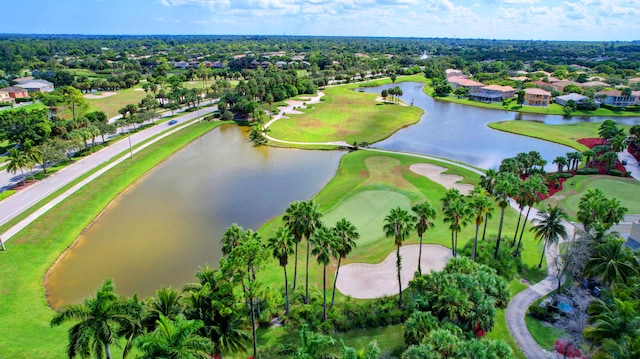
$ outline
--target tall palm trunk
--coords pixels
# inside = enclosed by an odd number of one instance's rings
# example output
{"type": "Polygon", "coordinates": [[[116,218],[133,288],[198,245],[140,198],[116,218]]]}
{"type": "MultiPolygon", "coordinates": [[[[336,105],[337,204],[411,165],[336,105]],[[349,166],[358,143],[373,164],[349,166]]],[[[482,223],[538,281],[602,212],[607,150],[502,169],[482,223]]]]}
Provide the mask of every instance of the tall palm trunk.
{"type": "Polygon", "coordinates": [[[501,238],[501,234],[503,223],[505,208],[502,208],[499,226],[499,228],[496,245],[494,255],[494,259],[497,259],[499,249],[501,238]]]}
{"type": "Polygon", "coordinates": [[[111,359],[112,357],[109,344],[108,343],[104,343],[104,347],[106,358],[107,359],[111,359]]]}
{"type": "MultiPolygon", "coordinates": [[[[254,306],[253,299],[253,288],[249,288],[249,301],[251,316],[251,321],[253,340],[253,357],[257,359],[257,345],[256,326],[256,322],[254,306]]],[[[251,284],[251,276],[249,273],[249,281],[251,284]]]]}
{"type": "Polygon", "coordinates": [[[475,263],[476,259],[477,245],[479,229],[479,223],[476,224],[476,229],[475,234],[473,247],[472,252],[472,259],[475,263]]]}
{"type": "Polygon", "coordinates": [[[324,264],[323,267],[323,322],[326,322],[327,317],[326,310],[327,306],[326,305],[327,300],[326,299],[326,264],[324,264]]]}
{"type": "Polygon", "coordinates": [[[297,272],[298,254],[298,242],[296,242],[295,245],[295,253],[294,266],[294,270],[293,287],[292,289],[295,293],[297,278],[297,272]]]}
{"type": "Polygon", "coordinates": [[[338,276],[341,263],[342,256],[339,256],[338,261],[338,263],[336,273],[334,280],[333,290],[332,294],[331,307],[333,307],[335,298],[336,287],[337,281],[338,276]]]}
{"type": "Polygon", "coordinates": [[[454,232],[452,229],[451,234],[452,251],[452,255],[455,256],[455,251],[454,236],[454,232]]]}
{"type": "Polygon", "coordinates": [[[486,213],[485,216],[484,226],[483,230],[482,241],[486,240],[485,239],[485,237],[487,225],[489,213],[486,213]]]}
{"type": "Polygon", "coordinates": [[[422,248],[423,240],[423,236],[421,233],[419,236],[420,243],[419,252],[418,270],[418,271],[421,275],[422,274],[421,269],[421,258],[422,248]]]}
{"type": "Polygon", "coordinates": [[[543,247],[543,251],[541,256],[540,261],[538,265],[538,268],[541,268],[543,259],[544,258],[547,244],[547,240],[545,239],[544,245],[543,247]]]}
{"type": "Polygon", "coordinates": [[[528,218],[530,212],[531,206],[529,206],[526,214],[522,229],[520,233],[520,238],[519,236],[518,244],[516,248],[515,254],[516,258],[519,254],[519,249],[521,245],[521,240],[522,242],[523,235],[528,218]]]}
{"type": "Polygon", "coordinates": [[[306,264],[306,268],[305,289],[305,304],[309,304],[309,288],[308,286],[309,282],[308,277],[309,279],[309,268],[310,248],[310,243],[308,237],[307,239],[307,243],[306,264]]]}
{"type": "Polygon", "coordinates": [[[286,266],[287,265],[283,266],[284,271],[285,287],[285,314],[289,315],[289,299],[288,282],[286,266]]]}
{"type": "Polygon", "coordinates": [[[511,247],[515,246],[516,242],[516,238],[517,238],[521,220],[522,216],[521,217],[524,208],[521,205],[520,208],[517,225],[512,242],[511,247]]]}
{"type": "Polygon", "coordinates": [[[401,262],[400,247],[398,244],[397,249],[397,263],[396,261],[397,269],[397,273],[399,288],[399,303],[401,307],[403,302],[402,296],[401,277],[401,262]]]}

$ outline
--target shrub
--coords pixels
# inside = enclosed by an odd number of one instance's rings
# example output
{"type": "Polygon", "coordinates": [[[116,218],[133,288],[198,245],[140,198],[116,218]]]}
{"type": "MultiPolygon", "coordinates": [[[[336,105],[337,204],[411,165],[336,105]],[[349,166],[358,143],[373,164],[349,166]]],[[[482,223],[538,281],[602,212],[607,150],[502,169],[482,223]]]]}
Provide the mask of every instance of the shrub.
{"type": "Polygon", "coordinates": [[[548,322],[552,320],[554,316],[552,312],[548,310],[547,306],[542,307],[537,305],[533,305],[529,307],[528,312],[531,316],[539,320],[548,322]]]}
{"type": "Polygon", "coordinates": [[[609,170],[608,174],[613,176],[622,177],[623,173],[621,171],[614,169],[610,169],[612,170],[609,170]]]}
{"type": "MultiPolygon", "coordinates": [[[[514,257],[512,253],[512,249],[508,243],[509,239],[506,236],[501,239],[501,244],[498,253],[498,257],[494,260],[494,252],[496,240],[495,238],[488,238],[484,241],[478,240],[476,257],[477,263],[483,264],[496,270],[497,274],[506,279],[511,280],[523,265],[522,263],[521,256],[514,257]]],[[[463,249],[462,254],[469,257],[472,255],[473,239],[472,239],[466,243],[463,249]]],[[[520,251],[522,254],[523,248],[521,245],[520,251]]]]}
{"type": "Polygon", "coordinates": [[[557,174],[558,178],[563,178],[567,179],[573,177],[573,174],[571,173],[559,173],[557,174]]]}
{"type": "Polygon", "coordinates": [[[34,100],[31,98],[16,98],[15,101],[17,103],[19,103],[30,102],[34,100]]]}
{"type": "Polygon", "coordinates": [[[576,172],[577,175],[589,175],[598,174],[599,172],[599,170],[595,168],[580,168],[582,169],[578,169],[576,172]]]}

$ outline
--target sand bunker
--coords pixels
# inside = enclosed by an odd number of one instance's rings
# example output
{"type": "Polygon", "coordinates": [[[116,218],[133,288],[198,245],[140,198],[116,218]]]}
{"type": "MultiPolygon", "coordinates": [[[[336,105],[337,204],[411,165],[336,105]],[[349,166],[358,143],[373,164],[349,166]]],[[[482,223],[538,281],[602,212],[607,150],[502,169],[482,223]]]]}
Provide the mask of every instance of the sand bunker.
{"type": "MultiPolygon", "coordinates": [[[[383,262],[376,264],[352,263],[341,267],[336,286],[341,293],[354,298],[363,299],[379,298],[398,294],[398,284],[396,262],[396,252],[392,251],[383,262]]],[[[432,270],[438,271],[443,269],[447,262],[452,257],[451,250],[443,246],[431,244],[423,244],[421,265],[423,273],[428,273],[432,270]]],[[[419,250],[420,245],[409,245],[401,247],[400,251],[402,258],[401,280],[403,289],[407,288],[409,282],[417,271],[419,250]]]]}
{"type": "Polygon", "coordinates": [[[463,195],[467,195],[473,190],[474,186],[469,184],[457,183],[464,178],[463,177],[456,175],[441,174],[447,170],[447,168],[427,163],[418,163],[410,166],[410,170],[417,174],[424,176],[448,189],[455,188],[459,190],[463,195]]]}
{"type": "Polygon", "coordinates": [[[115,92],[104,91],[101,95],[90,94],[86,94],[83,96],[87,99],[97,99],[104,98],[115,95],[117,93],[115,92]]]}

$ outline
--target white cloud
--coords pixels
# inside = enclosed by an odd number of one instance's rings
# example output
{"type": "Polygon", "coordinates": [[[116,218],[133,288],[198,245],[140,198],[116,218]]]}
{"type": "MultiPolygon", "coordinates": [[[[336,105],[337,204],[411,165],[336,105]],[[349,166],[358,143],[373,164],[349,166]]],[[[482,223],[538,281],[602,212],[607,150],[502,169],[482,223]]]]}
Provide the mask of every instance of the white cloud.
{"type": "Polygon", "coordinates": [[[501,0],[500,2],[504,4],[521,5],[533,5],[539,2],[537,1],[539,0],[501,0]]]}

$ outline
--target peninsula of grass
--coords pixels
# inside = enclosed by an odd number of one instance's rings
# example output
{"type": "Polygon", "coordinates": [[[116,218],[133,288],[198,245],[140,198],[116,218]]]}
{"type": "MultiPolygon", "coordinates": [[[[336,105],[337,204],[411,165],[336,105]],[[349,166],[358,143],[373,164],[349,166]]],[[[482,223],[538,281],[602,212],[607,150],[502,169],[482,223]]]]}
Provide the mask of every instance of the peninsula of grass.
{"type": "MultiPolygon", "coordinates": [[[[553,124],[548,124],[532,121],[503,121],[490,123],[487,125],[493,129],[506,132],[530,137],[552,142],[571,147],[579,151],[586,151],[588,147],[577,142],[578,139],[585,138],[598,138],[600,123],[588,122],[583,122],[557,125],[553,124]]],[[[629,125],[618,124],[618,127],[628,133],[629,125]]]]}
{"type": "Polygon", "coordinates": [[[632,178],[624,178],[601,175],[584,175],[582,176],[575,176],[567,180],[563,185],[563,189],[544,201],[539,206],[540,208],[545,207],[549,204],[558,206],[564,209],[572,220],[577,220],[577,214],[580,198],[586,194],[588,190],[597,188],[603,191],[605,197],[618,199],[623,207],[628,209],[627,214],[640,214],[640,201],[637,200],[640,189],[640,182],[632,178]]]}
{"type": "MultiPolygon", "coordinates": [[[[2,314],[0,318],[0,353],[6,358],[31,358],[36,357],[65,358],[68,325],[50,328],[49,322],[55,312],[48,307],[43,281],[44,275],[64,250],[71,245],[86,226],[119,194],[139,178],[173,153],[200,136],[221,124],[220,122],[202,122],[188,127],[164,139],[138,153],[133,161],[126,161],[107,172],[97,180],[92,182],[49,211],[6,243],[8,251],[0,253],[0,257],[3,264],[0,268],[0,303],[2,303],[2,314]]],[[[114,357],[119,357],[118,349],[114,349],[114,357]]]]}
{"type": "Polygon", "coordinates": [[[317,104],[311,109],[300,109],[304,114],[290,115],[277,121],[269,127],[270,131],[269,135],[280,140],[317,143],[324,142],[343,141],[350,144],[363,142],[374,143],[383,140],[402,128],[418,122],[423,112],[419,107],[408,106],[375,101],[379,95],[354,91],[359,85],[351,84],[352,85],[330,87],[323,90],[325,94],[324,100],[317,104]]]}

